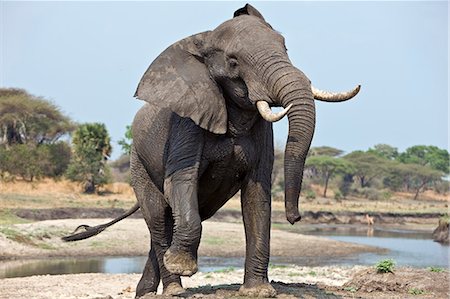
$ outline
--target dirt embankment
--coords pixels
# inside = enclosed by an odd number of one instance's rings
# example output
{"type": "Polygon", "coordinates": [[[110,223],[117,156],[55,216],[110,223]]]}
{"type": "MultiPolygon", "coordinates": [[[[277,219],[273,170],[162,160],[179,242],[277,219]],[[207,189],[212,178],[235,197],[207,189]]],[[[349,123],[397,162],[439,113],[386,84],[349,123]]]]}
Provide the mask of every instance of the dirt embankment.
{"type": "MultiPolygon", "coordinates": [[[[118,208],[54,208],[52,209],[14,209],[10,212],[21,218],[38,221],[59,219],[92,218],[114,218],[126,211],[126,209],[118,208]]],[[[341,212],[317,211],[304,211],[302,214],[302,223],[316,224],[316,223],[339,224],[367,224],[366,213],[345,211],[341,212]]],[[[444,214],[436,213],[398,213],[379,212],[370,214],[376,224],[433,224],[444,214]]],[[[211,219],[211,221],[241,222],[242,218],[241,212],[237,210],[224,209],[217,212],[211,219]]],[[[272,223],[285,223],[285,213],[281,211],[272,211],[272,223]]],[[[140,211],[138,211],[129,218],[142,218],[140,211]]]]}

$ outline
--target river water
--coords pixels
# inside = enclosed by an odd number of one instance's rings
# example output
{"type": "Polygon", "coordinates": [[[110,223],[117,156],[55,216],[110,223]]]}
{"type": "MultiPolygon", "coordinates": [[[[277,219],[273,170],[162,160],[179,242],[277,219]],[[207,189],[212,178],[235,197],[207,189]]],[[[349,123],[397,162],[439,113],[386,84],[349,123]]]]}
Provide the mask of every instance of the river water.
{"type": "MultiPolygon", "coordinates": [[[[305,266],[342,265],[372,265],[382,259],[393,258],[399,266],[426,267],[432,266],[445,268],[449,268],[449,248],[433,241],[430,232],[416,231],[377,227],[368,229],[357,226],[304,225],[297,228],[290,226],[277,226],[279,228],[304,234],[320,236],[336,240],[380,247],[388,249],[387,253],[366,253],[348,257],[330,258],[304,258],[298,257],[294,258],[271,256],[271,264],[293,264],[305,266]]],[[[20,277],[33,275],[54,274],[97,273],[141,273],[147,258],[139,255],[134,257],[107,257],[52,259],[20,261],[9,267],[1,267],[0,261],[0,278],[11,277],[20,277]]],[[[226,268],[243,268],[245,258],[199,257],[199,271],[204,272],[216,271],[226,268]]]]}

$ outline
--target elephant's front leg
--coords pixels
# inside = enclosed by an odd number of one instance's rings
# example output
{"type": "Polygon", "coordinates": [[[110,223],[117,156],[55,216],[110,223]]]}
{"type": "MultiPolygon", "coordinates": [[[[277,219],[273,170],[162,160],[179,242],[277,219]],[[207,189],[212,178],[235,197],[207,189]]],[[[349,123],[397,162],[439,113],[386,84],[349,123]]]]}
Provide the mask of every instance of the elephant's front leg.
{"type": "Polygon", "coordinates": [[[244,283],[238,292],[243,296],[258,297],[276,297],[276,290],[271,286],[268,280],[268,267],[270,251],[270,231],[271,205],[270,182],[261,182],[251,178],[242,188],[241,203],[245,229],[246,243],[246,251],[245,268],[244,283]]]}
{"type": "Polygon", "coordinates": [[[164,182],[164,194],[173,212],[174,225],[173,238],[171,246],[166,252],[164,256],[164,266],[172,273],[185,276],[190,276],[197,272],[197,252],[200,241],[202,227],[198,206],[198,173],[203,147],[203,131],[193,123],[190,119],[181,118],[174,121],[172,126],[166,166],[166,178],[164,182]]]}

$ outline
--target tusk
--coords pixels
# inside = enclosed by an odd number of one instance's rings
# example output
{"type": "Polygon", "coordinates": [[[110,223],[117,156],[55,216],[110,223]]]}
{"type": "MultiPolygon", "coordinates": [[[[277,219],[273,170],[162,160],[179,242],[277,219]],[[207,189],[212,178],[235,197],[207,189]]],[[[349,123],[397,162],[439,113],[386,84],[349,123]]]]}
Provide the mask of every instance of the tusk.
{"type": "Polygon", "coordinates": [[[269,122],[274,122],[278,121],[284,117],[292,106],[292,104],[289,105],[281,111],[276,113],[272,112],[270,107],[268,103],[264,101],[258,101],[256,104],[257,107],[259,112],[263,118],[264,119],[269,122]]]}
{"type": "Polygon", "coordinates": [[[311,84],[311,90],[315,99],[318,100],[328,102],[340,102],[348,100],[354,97],[359,91],[362,85],[358,85],[357,87],[350,91],[338,93],[334,93],[317,89],[313,86],[311,84]]]}

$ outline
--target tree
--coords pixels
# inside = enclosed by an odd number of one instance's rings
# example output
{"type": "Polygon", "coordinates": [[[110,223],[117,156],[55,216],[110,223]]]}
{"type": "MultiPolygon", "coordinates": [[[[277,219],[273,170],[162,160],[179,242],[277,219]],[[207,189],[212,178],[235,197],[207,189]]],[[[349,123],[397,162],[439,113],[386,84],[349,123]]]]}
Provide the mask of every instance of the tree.
{"type": "Polygon", "coordinates": [[[449,174],[450,160],[450,156],[448,151],[444,149],[439,149],[438,147],[434,146],[417,145],[406,149],[406,151],[398,156],[398,161],[403,163],[416,164],[424,166],[428,166],[433,169],[444,172],[445,174],[449,174]]]}
{"type": "Polygon", "coordinates": [[[20,89],[0,88],[0,143],[7,147],[13,144],[34,144],[38,145],[46,143],[52,143],[56,141],[64,135],[69,133],[75,129],[75,126],[70,119],[61,112],[57,106],[45,99],[31,95],[24,90],[20,89]]]}
{"type": "Polygon", "coordinates": [[[374,148],[369,148],[368,153],[372,153],[384,158],[391,160],[394,160],[399,156],[398,149],[387,144],[378,144],[373,147],[374,148]]]}
{"type": "Polygon", "coordinates": [[[414,193],[414,200],[418,199],[419,193],[424,190],[426,186],[434,182],[441,180],[443,173],[429,167],[416,164],[403,164],[399,165],[397,169],[399,173],[408,184],[410,189],[412,189],[414,193]]]}
{"type": "Polygon", "coordinates": [[[308,157],[317,156],[328,156],[335,157],[339,156],[343,154],[343,151],[339,149],[327,146],[322,146],[318,147],[311,147],[308,153],[308,157]]]}
{"type": "Polygon", "coordinates": [[[382,175],[386,172],[387,160],[373,153],[361,151],[355,151],[343,157],[345,160],[349,161],[353,164],[354,170],[354,175],[358,178],[361,188],[368,187],[373,179],[382,175]]]}
{"type": "Polygon", "coordinates": [[[35,179],[38,179],[45,174],[45,170],[52,166],[49,161],[49,152],[47,148],[43,147],[38,147],[34,145],[18,144],[12,144],[9,149],[1,145],[0,150],[0,171],[2,174],[2,178],[7,172],[13,179],[17,176],[26,181],[31,182],[35,179]]]}
{"type": "Polygon", "coordinates": [[[346,161],[342,159],[328,156],[314,156],[306,159],[306,167],[311,168],[321,175],[324,183],[324,191],[323,195],[325,198],[330,178],[339,173],[351,172],[351,165],[346,161]]]}
{"type": "Polygon", "coordinates": [[[108,170],[106,165],[106,161],[110,155],[112,149],[110,143],[110,138],[108,133],[104,124],[98,123],[85,123],[87,124],[80,125],[73,135],[72,144],[73,142],[73,156],[66,173],[67,177],[74,181],[82,182],[84,185],[84,193],[91,193],[95,192],[97,187],[107,183],[109,176],[108,170]]]}
{"type": "Polygon", "coordinates": [[[133,140],[131,127],[132,126],[128,125],[126,127],[125,137],[119,140],[118,143],[122,148],[122,152],[127,155],[130,155],[131,150],[132,138],[133,140]]]}

